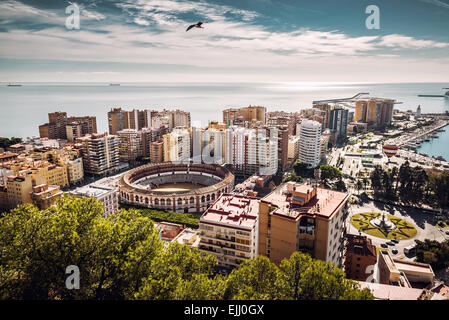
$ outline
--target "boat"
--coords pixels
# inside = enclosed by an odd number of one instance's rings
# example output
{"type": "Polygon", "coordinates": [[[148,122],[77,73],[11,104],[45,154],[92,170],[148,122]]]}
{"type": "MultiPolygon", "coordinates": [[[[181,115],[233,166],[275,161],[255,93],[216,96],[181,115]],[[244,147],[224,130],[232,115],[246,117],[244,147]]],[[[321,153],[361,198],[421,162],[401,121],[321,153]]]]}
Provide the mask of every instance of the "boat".
{"type": "Polygon", "coordinates": [[[14,84],[8,83],[7,86],[10,87],[20,87],[23,85],[19,84],[14,84]]]}
{"type": "Polygon", "coordinates": [[[118,83],[110,83],[109,86],[120,86],[120,84],[118,83]]]}
{"type": "MultiPolygon", "coordinates": [[[[447,91],[443,94],[445,95],[431,95],[423,94],[417,96],[419,97],[440,97],[449,98],[449,91],[447,91]]],[[[448,90],[449,88],[444,88],[442,89],[448,90]]]]}

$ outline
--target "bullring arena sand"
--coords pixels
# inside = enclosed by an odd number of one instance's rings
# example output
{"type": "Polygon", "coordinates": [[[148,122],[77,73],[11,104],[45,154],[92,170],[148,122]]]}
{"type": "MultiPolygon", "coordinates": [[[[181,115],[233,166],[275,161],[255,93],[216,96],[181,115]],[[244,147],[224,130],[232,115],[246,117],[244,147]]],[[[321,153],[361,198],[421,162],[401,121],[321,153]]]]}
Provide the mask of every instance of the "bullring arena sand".
{"type": "Polygon", "coordinates": [[[203,186],[193,184],[185,183],[180,183],[176,184],[169,184],[161,185],[157,188],[151,189],[151,191],[156,192],[177,192],[191,190],[197,189],[202,187],[203,186]]]}

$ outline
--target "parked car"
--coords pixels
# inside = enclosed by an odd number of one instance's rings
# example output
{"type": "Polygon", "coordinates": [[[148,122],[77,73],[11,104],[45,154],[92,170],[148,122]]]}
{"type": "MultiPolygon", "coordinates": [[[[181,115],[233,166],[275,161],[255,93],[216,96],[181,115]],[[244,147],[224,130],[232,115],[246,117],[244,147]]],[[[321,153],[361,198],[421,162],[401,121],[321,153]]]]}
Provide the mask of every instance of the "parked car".
{"type": "Polygon", "coordinates": [[[395,246],[395,243],[391,241],[387,241],[389,242],[386,242],[386,244],[391,246],[395,246]]]}
{"type": "Polygon", "coordinates": [[[395,239],[393,239],[390,241],[396,244],[400,243],[399,242],[399,240],[395,239]]]}
{"type": "Polygon", "coordinates": [[[448,235],[449,235],[449,230],[445,232],[447,236],[448,235]]]}
{"type": "Polygon", "coordinates": [[[381,247],[386,248],[388,248],[388,245],[384,243],[383,244],[382,242],[381,247]]]}
{"type": "Polygon", "coordinates": [[[396,255],[398,252],[398,250],[397,249],[394,249],[393,248],[392,253],[396,255]]]}

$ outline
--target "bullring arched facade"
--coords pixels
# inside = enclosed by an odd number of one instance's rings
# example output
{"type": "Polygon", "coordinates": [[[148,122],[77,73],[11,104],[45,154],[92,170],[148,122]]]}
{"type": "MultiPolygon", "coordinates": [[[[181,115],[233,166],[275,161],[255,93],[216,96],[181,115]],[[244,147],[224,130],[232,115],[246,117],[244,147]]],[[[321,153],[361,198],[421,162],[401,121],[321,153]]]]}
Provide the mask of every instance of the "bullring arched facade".
{"type": "Polygon", "coordinates": [[[121,203],[151,208],[161,209],[169,211],[197,213],[203,213],[221,194],[231,192],[234,186],[234,175],[228,170],[218,165],[210,164],[187,164],[159,163],[145,165],[131,170],[123,175],[119,182],[119,195],[121,203]],[[155,191],[150,186],[155,185],[173,184],[174,183],[191,183],[202,186],[196,189],[179,191],[155,191]],[[149,185],[147,187],[138,184],[143,181],[149,185]]]}

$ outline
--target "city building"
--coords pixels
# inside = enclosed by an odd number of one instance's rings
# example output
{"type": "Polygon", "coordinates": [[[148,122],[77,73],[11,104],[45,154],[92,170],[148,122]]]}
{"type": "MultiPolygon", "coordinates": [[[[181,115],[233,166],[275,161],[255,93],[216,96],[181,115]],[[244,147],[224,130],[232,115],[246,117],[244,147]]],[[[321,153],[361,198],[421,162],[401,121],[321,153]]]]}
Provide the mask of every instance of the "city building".
{"type": "Polygon", "coordinates": [[[126,111],[119,108],[113,108],[108,113],[109,134],[115,134],[124,129],[133,129],[140,130],[143,128],[156,128],[165,127],[170,131],[176,127],[190,127],[191,120],[190,119],[190,113],[180,110],[168,110],[164,109],[163,111],[147,110],[138,110],[126,111]]]}
{"type": "Polygon", "coordinates": [[[433,287],[435,276],[430,264],[421,263],[395,259],[392,256],[387,249],[380,249],[378,257],[378,272],[377,281],[381,284],[391,285],[409,288],[429,288],[433,287]]]}
{"type": "Polygon", "coordinates": [[[164,161],[164,145],[162,140],[158,140],[150,143],[150,162],[153,163],[160,163],[164,161]]]}
{"type": "Polygon", "coordinates": [[[356,106],[354,116],[354,121],[357,122],[368,123],[369,126],[373,126],[377,127],[381,126],[390,125],[392,120],[394,104],[395,104],[395,100],[391,99],[385,99],[373,98],[368,100],[360,100],[356,101],[356,106]]]}
{"type": "Polygon", "coordinates": [[[234,125],[244,125],[246,121],[250,123],[253,122],[260,122],[265,125],[266,113],[266,108],[261,106],[247,106],[249,107],[237,108],[231,108],[223,110],[223,123],[229,126],[234,125]]]}
{"type": "Polygon", "coordinates": [[[175,239],[182,231],[183,229],[182,225],[173,223],[165,222],[155,222],[155,227],[159,229],[161,231],[160,236],[161,236],[161,240],[166,241],[171,241],[175,239]]]}
{"type": "Polygon", "coordinates": [[[234,126],[230,126],[226,131],[225,135],[226,139],[225,144],[225,162],[231,166],[237,175],[249,176],[253,174],[266,175],[275,175],[278,169],[278,132],[277,128],[256,128],[250,129],[234,126]]]}
{"type": "Polygon", "coordinates": [[[171,241],[173,242],[177,242],[181,244],[185,244],[189,246],[189,247],[198,248],[201,239],[200,234],[200,230],[196,229],[189,228],[185,228],[171,241]]]}
{"type": "Polygon", "coordinates": [[[314,258],[333,263],[340,267],[342,266],[342,255],[346,231],[345,224],[347,213],[349,194],[332,190],[323,189],[312,185],[289,182],[282,185],[260,200],[259,213],[259,254],[266,256],[274,263],[278,264],[285,258],[289,258],[291,254],[297,251],[308,253],[314,258]]]}
{"type": "MultiPolygon", "coordinates": [[[[160,126],[156,128],[155,127],[151,128],[142,128],[140,132],[141,133],[142,147],[142,153],[143,157],[152,157],[151,150],[152,150],[152,146],[151,145],[153,142],[162,141],[164,135],[168,133],[168,127],[162,126],[160,126]]],[[[156,155],[155,158],[158,159],[158,155],[156,155]]],[[[160,151],[163,152],[162,148],[160,151]]],[[[163,153],[162,156],[163,158],[163,153]]],[[[164,160],[160,161],[161,162],[164,160]]]]}
{"type": "Polygon", "coordinates": [[[405,287],[401,287],[397,286],[378,283],[363,282],[359,282],[361,289],[368,289],[376,300],[423,300],[423,296],[425,295],[425,290],[421,289],[405,287]]]}
{"type": "Polygon", "coordinates": [[[318,121],[322,124],[322,128],[323,130],[329,128],[330,116],[332,109],[333,111],[334,105],[326,104],[314,104],[313,106],[308,113],[302,115],[305,116],[310,120],[318,121]]]}
{"type": "Polygon", "coordinates": [[[212,128],[205,129],[192,127],[192,159],[194,163],[211,163],[222,164],[224,163],[225,147],[225,132],[226,131],[212,128]]]}
{"type": "Polygon", "coordinates": [[[305,120],[301,122],[300,129],[299,155],[298,159],[300,163],[304,163],[310,168],[314,168],[318,166],[321,159],[320,155],[321,147],[320,140],[321,142],[321,133],[322,127],[320,123],[316,121],[310,120],[305,120]]]}
{"type": "Polygon", "coordinates": [[[118,204],[118,197],[116,189],[103,186],[98,186],[94,184],[90,184],[76,189],[69,193],[73,195],[79,197],[89,197],[94,198],[99,201],[103,203],[103,211],[102,216],[106,217],[119,211],[118,204]]]}
{"type": "Polygon", "coordinates": [[[0,163],[7,162],[8,162],[17,158],[18,154],[17,153],[7,152],[2,152],[4,153],[0,153],[0,163]]]}
{"type": "Polygon", "coordinates": [[[201,240],[199,246],[200,251],[206,252],[215,255],[220,266],[232,268],[237,266],[243,261],[257,257],[258,253],[258,212],[260,199],[236,194],[223,194],[211,207],[204,212],[200,219],[201,240]]]}
{"type": "Polygon", "coordinates": [[[348,115],[349,110],[339,106],[336,106],[330,111],[329,126],[330,131],[335,135],[335,141],[342,141],[346,139],[347,137],[348,115]]]}
{"type": "Polygon", "coordinates": [[[6,188],[5,192],[7,193],[8,203],[7,208],[3,209],[12,209],[16,207],[21,204],[32,203],[31,195],[33,184],[33,180],[30,174],[23,173],[22,175],[12,175],[7,177],[6,188]]]}
{"type": "Polygon", "coordinates": [[[75,117],[67,117],[67,112],[56,112],[50,113],[48,115],[49,122],[45,124],[39,126],[39,133],[41,138],[58,139],[67,140],[69,135],[70,141],[74,141],[78,137],[88,134],[93,134],[97,132],[96,117],[89,116],[75,117]]]}
{"type": "Polygon", "coordinates": [[[29,155],[32,156],[36,156],[40,154],[40,158],[39,159],[48,161],[53,164],[58,165],[62,167],[67,167],[67,172],[68,182],[71,186],[80,183],[84,178],[84,172],[82,159],[79,154],[77,150],[70,148],[66,147],[62,149],[54,149],[46,150],[29,155]]]}
{"type": "Polygon", "coordinates": [[[368,237],[359,235],[346,234],[346,238],[344,268],[346,274],[349,279],[362,281],[366,281],[368,277],[374,274],[374,268],[377,262],[377,256],[376,247],[368,237]]]}
{"type": "Polygon", "coordinates": [[[48,113],[49,122],[45,124],[39,126],[39,133],[41,138],[46,137],[52,139],[67,139],[66,133],[67,117],[67,112],[55,112],[53,113],[48,113]]]}
{"type": "Polygon", "coordinates": [[[93,175],[106,175],[116,171],[119,165],[119,138],[115,135],[109,135],[105,133],[103,134],[97,134],[87,135],[78,139],[76,141],[80,148],[84,167],[84,172],[93,175]]]}
{"type": "Polygon", "coordinates": [[[228,128],[228,125],[224,123],[220,123],[217,121],[211,121],[208,126],[208,129],[225,130],[228,128]]]}
{"type": "Polygon", "coordinates": [[[287,128],[289,136],[296,135],[296,125],[301,122],[302,118],[301,113],[297,112],[273,111],[275,112],[266,112],[266,125],[270,127],[283,127],[287,128]]]}
{"type": "Polygon", "coordinates": [[[23,176],[23,172],[32,177],[33,185],[46,184],[51,185],[55,185],[63,187],[69,185],[67,166],[64,164],[61,165],[52,163],[46,160],[37,160],[25,154],[21,154],[16,160],[0,164],[1,171],[13,172],[13,175],[23,176]]]}
{"type": "Polygon", "coordinates": [[[125,162],[135,162],[136,158],[143,156],[142,145],[143,147],[142,140],[142,132],[135,129],[124,129],[117,132],[119,143],[119,157],[120,161],[125,162]]]}
{"type": "Polygon", "coordinates": [[[181,162],[190,160],[191,152],[191,138],[189,129],[181,128],[174,128],[173,131],[163,136],[164,154],[164,162],[181,162]]]}
{"type": "Polygon", "coordinates": [[[53,185],[42,184],[33,187],[30,195],[31,197],[32,203],[36,206],[41,210],[45,210],[51,206],[62,196],[63,192],[61,191],[59,186],[53,185]]]}
{"type": "Polygon", "coordinates": [[[94,116],[69,116],[71,117],[67,117],[67,124],[76,123],[80,124],[81,126],[81,136],[88,134],[93,134],[97,133],[97,128],[96,117],[94,116]]]}
{"type": "Polygon", "coordinates": [[[131,111],[126,111],[119,108],[112,108],[108,113],[108,118],[109,134],[114,135],[119,131],[126,129],[134,129],[139,130],[145,127],[151,127],[151,120],[150,110],[138,110],[134,109],[131,111]]]}
{"type": "Polygon", "coordinates": [[[329,136],[323,134],[320,140],[320,159],[322,160],[326,159],[326,154],[327,156],[329,142],[330,140],[329,136]]]}
{"type": "Polygon", "coordinates": [[[288,150],[287,154],[288,156],[288,160],[292,163],[294,163],[298,157],[299,155],[299,151],[300,137],[298,136],[290,136],[288,142],[288,150]]]}
{"type": "Polygon", "coordinates": [[[82,131],[82,125],[78,122],[70,122],[72,123],[67,123],[66,128],[66,137],[68,141],[72,142],[76,140],[78,138],[83,136],[82,131]]]}

